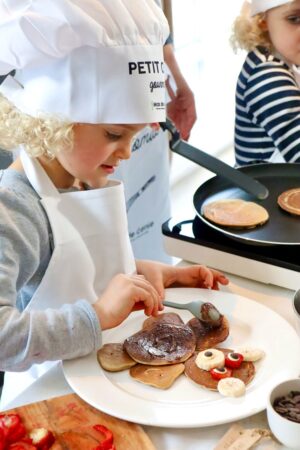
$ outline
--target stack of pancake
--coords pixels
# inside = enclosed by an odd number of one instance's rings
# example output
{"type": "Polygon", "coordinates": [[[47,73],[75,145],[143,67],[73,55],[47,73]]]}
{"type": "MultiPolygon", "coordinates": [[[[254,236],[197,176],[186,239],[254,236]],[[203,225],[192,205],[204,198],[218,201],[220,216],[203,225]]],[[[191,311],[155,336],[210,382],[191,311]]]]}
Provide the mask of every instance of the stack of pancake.
{"type": "MultiPolygon", "coordinates": [[[[225,316],[221,315],[217,324],[212,325],[193,317],[186,325],[179,315],[174,313],[164,313],[155,318],[151,317],[144,321],[142,329],[126,339],[124,343],[112,344],[105,344],[98,352],[98,361],[105,370],[112,371],[118,371],[130,368],[130,375],[138,381],[162,389],[169,388],[180,374],[184,372],[191,379],[198,384],[209,389],[217,390],[217,383],[213,380],[208,372],[198,368],[195,362],[198,352],[215,346],[224,341],[229,336],[229,323],[225,316]]],[[[241,368],[233,375],[243,380],[246,384],[250,382],[254,375],[254,367],[252,363],[243,362],[241,368]]],[[[222,349],[225,353],[231,350],[222,349]]]]}

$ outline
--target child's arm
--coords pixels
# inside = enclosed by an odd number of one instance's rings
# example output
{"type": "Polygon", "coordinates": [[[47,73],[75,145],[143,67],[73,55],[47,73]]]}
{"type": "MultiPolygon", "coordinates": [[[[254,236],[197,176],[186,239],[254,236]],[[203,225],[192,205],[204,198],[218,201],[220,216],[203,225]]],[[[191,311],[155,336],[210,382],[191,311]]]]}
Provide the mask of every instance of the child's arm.
{"type": "Polygon", "coordinates": [[[48,264],[51,256],[49,245],[49,231],[46,217],[37,197],[30,192],[31,188],[24,184],[18,187],[15,179],[13,188],[0,188],[0,356],[0,370],[7,371],[20,371],[25,370],[33,364],[48,360],[69,359],[87,354],[101,346],[101,330],[97,316],[92,306],[86,300],[80,300],[71,305],[65,305],[58,309],[50,309],[46,311],[23,311],[32,295],[38,279],[43,276],[43,271],[48,264]]]}
{"type": "Polygon", "coordinates": [[[229,281],[222,273],[216,270],[207,268],[206,266],[200,265],[193,265],[186,267],[181,267],[168,265],[153,261],[139,260],[136,261],[137,269],[137,273],[143,274],[148,281],[156,288],[161,298],[164,298],[164,288],[179,286],[209,288],[217,290],[218,288],[218,284],[227,285],[229,281]]]}
{"type": "Polygon", "coordinates": [[[118,325],[135,309],[145,309],[146,315],[154,315],[162,308],[159,296],[155,289],[143,276],[135,275],[131,276],[117,275],[111,282],[97,303],[93,306],[83,299],[73,304],[66,304],[57,309],[23,311],[33,293],[33,286],[38,285],[43,274],[42,267],[45,271],[51,257],[49,242],[49,225],[38,198],[30,190],[25,197],[9,189],[0,189],[0,230],[1,234],[0,263],[0,371],[20,371],[28,369],[32,364],[51,360],[70,359],[85,355],[101,347],[101,326],[105,329],[118,325]]]}
{"type": "Polygon", "coordinates": [[[260,64],[254,69],[248,80],[245,92],[245,101],[253,122],[258,126],[264,129],[273,142],[275,147],[281,152],[286,161],[291,162],[300,162],[300,90],[288,68],[282,63],[274,61],[260,64]]]}

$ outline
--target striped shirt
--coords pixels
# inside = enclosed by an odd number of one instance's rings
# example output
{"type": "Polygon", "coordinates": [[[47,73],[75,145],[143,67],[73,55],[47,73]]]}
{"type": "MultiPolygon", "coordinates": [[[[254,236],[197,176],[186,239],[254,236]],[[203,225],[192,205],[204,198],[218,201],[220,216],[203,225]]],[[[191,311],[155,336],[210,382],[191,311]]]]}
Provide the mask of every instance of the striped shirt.
{"type": "Polygon", "coordinates": [[[235,153],[236,163],[240,166],[257,162],[267,162],[275,152],[279,151],[285,162],[300,162],[300,91],[292,71],[286,63],[260,47],[248,53],[237,82],[236,97],[235,140],[235,153]]]}

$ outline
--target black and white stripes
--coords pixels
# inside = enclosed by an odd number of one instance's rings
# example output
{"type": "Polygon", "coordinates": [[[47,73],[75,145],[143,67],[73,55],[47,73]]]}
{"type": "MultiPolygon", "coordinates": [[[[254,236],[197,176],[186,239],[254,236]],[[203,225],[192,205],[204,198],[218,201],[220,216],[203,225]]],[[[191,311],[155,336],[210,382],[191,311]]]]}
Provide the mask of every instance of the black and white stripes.
{"type": "Polygon", "coordinates": [[[240,166],[256,162],[264,162],[269,160],[275,152],[279,151],[286,162],[300,162],[300,91],[291,69],[281,60],[273,55],[269,54],[262,48],[258,48],[248,54],[241,71],[238,79],[236,93],[235,147],[236,164],[240,166]]]}

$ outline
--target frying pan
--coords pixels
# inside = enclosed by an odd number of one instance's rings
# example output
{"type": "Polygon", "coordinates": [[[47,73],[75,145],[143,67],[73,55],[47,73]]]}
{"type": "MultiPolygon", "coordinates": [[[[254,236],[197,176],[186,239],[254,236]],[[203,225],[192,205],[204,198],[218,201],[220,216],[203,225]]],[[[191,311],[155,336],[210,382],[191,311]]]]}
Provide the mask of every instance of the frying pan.
{"type": "Polygon", "coordinates": [[[196,212],[200,219],[210,227],[231,238],[251,245],[278,245],[282,246],[293,245],[300,245],[300,217],[291,215],[280,208],[277,203],[278,196],[283,192],[289,189],[300,187],[300,163],[264,163],[254,164],[236,169],[181,140],[178,132],[172,122],[168,121],[160,126],[171,132],[172,138],[170,142],[171,150],[218,174],[198,187],[194,195],[193,201],[196,212]],[[269,220],[264,225],[249,229],[238,229],[219,226],[208,221],[203,215],[203,209],[206,204],[218,200],[229,199],[237,198],[258,203],[269,212],[269,220]]]}

